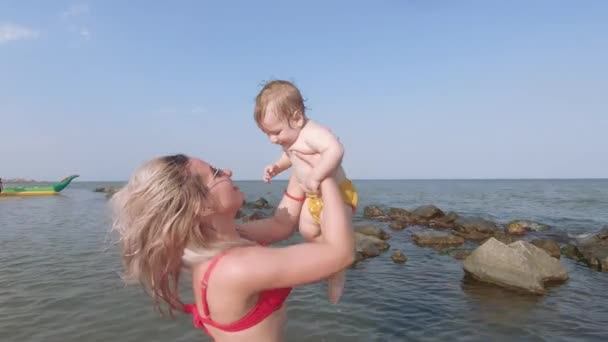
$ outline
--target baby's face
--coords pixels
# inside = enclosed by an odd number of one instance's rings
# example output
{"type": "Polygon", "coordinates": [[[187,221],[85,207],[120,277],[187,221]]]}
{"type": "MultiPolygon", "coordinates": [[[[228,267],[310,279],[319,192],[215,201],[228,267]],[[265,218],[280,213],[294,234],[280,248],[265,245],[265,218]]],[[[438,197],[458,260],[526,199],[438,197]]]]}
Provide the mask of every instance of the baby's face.
{"type": "Polygon", "coordinates": [[[271,112],[266,114],[262,122],[263,131],[267,134],[270,140],[273,144],[277,144],[285,148],[291,146],[297,139],[301,130],[298,126],[297,122],[292,122],[290,127],[289,121],[279,117],[271,112]]]}

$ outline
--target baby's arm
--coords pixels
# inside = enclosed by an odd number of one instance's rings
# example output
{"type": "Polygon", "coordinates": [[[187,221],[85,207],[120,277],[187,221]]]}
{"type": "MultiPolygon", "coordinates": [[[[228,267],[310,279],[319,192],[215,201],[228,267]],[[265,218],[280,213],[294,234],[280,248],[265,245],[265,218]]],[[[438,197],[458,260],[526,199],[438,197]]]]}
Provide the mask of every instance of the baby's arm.
{"type": "Polygon", "coordinates": [[[292,166],[291,159],[290,161],[289,157],[286,152],[283,152],[281,156],[274,164],[277,168],[276,173],[278,174],[284,171],[292,166]]]}
{"type": "Polygon", "coordinates": [[[238,225],[237,230],[241,235],[251,240],[263,243],[274,243],[289,238],[294,232],[298,223],[304,200],[304,194],[296,177],[292,174],[289,179],[285,193],[274,214],[271,218],[252,221],[238,225]]]}
{"type": "Polygon", "coordinates": [[[285,152],[283,152],[280,158],[274,163],[268,166],[264,170],[264,181],[269,183],[271,179],[290,167],[291,167],[291,162],[289,158],[285,152]]]}
{"type": "Polygon", "coordinates": [[[309,178],[319,183],[324,179],[332,174],[340,165],[344,154],[344,150],[343,146],[338,139],[329,129],[319,126],[313,127],[305,133],[305,143],[314,151],[321,155],[320,161],[316,166],[312,168],[309,178]]]}

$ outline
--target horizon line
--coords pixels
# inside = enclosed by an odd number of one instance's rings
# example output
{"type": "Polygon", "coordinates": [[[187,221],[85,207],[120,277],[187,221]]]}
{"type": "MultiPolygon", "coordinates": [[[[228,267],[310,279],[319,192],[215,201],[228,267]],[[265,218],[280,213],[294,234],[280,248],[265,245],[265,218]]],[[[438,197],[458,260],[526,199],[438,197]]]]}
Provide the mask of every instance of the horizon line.
{"type": "MultiPolygon", "coordinates": [[[[487,177],[489,178],[349,178],[353,181],[488,181],[511,180],[608,180],[608,177],[550,177],[546,178],[534,177],[508,178],[493,178],[487,177]]],[[[3,179],[3,183],[51,183],[58,182],[58,180],[27,180],[15,182],[6,182],[20,177],[8,178],[9,177],[3,179]]],[[[96,182],[102,183],[105,182],[126,182],[129,180],[88,180],[76,179],[71,182],[75,183],[96,182]]],[[[263,182],[263,180],[257,179],[233,179],[233,181],[240,182],[263,182]]],[[[287,178],[283,179],[276,179],[273,181],[279,181],[284,182],[288,180],[287,178]]]]}
{"type": "MultiPolygon", "coordinates": [[[[550,177],[546,178],[534,177],[524,177],[520,178],[349,178],[353,181],[466,181],[489,180],[608,180],[608,177],[550,177]]],[[[73,182],[127,182],[127,180],[76,180],[73,182]]],[[[263,180],[257,179],[233,179],[233,181],[258,182],[263,182],[263,180]]],[[[286,181],[289,179],[277,179],[273,181],[286,181]]]]}

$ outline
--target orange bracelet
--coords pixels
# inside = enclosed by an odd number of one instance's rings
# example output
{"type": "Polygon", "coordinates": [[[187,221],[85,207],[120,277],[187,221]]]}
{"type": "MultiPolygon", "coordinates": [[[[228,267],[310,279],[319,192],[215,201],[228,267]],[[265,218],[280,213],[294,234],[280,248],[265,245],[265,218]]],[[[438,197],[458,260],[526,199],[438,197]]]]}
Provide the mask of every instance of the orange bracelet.
{"type": "Polygon", "coordinates": [[[298,198],[289,194],[286,189],[284,192],[285,196],[287,196],[289,198],[298,202],[304,202],[306,199],[306,197],[298,198]]]}

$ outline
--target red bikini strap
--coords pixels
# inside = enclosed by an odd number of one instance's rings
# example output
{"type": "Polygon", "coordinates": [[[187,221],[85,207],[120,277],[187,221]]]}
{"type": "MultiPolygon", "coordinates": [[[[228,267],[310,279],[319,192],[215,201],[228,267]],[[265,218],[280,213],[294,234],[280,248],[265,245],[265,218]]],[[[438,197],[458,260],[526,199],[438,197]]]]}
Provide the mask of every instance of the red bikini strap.
{"type": "Polygon", "coordinates": [[[220,259],[225,255],[227,251],[223,251],[217,255],[213,258],[204,275],[202,281],[202,296],[201,300],[203,305],[203,311],[205,316],[209,319],[209,310],[206,298],[207,294],[207,290],[209,277],[212,271],[215,267],[220,259]]]}

